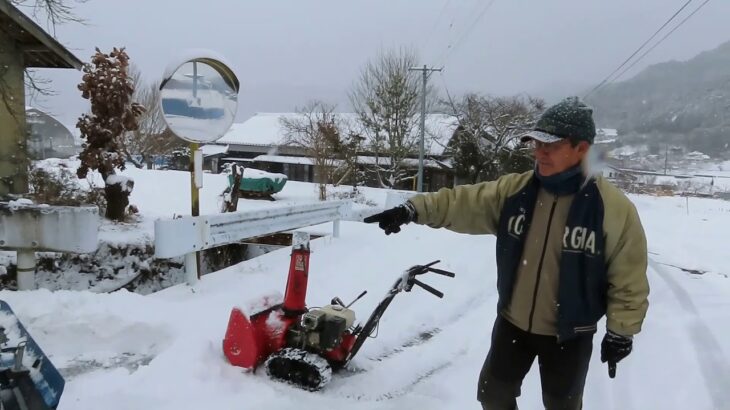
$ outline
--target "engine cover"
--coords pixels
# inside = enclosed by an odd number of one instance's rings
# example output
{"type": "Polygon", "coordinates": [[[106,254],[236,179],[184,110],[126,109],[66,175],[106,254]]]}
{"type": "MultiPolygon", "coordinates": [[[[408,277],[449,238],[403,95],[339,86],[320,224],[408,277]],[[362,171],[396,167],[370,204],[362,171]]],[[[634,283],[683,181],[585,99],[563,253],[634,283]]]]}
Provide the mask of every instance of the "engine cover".
{"type": "Polygon", "coordinates": [[[328,316],[333,317],[339,317],[344,319],[346,328],[350,328],[354,323],[356,318],[354,311],[345,307],[338,305],[326,305],[319,310],[323,312],[328,316]]]}

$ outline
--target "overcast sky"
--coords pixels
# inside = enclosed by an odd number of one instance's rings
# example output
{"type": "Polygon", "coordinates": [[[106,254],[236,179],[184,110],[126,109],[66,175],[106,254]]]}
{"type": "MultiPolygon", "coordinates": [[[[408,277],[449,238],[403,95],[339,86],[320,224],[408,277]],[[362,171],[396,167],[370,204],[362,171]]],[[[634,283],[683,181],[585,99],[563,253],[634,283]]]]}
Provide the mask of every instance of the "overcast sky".
{"type": "MultiPolygon", "coordinates": [[[[233,64],[242,85],[236,122],[242,122],[256,112],[292,111],[314,97],[337,105],[342,112],[348,109],[347,94],[364,63],[385,48],[408,46],[418,50],[421,64],[444,66],[444,73],[432,76],[433,84],[444,94],[446,88],[453,96],[468,91],[501,95],[528,93],[553,99],[575,93],[600,82],[688,0],[495,0],[489,9],[490,0],[175,0],[92,0],[75,6],[76,14],[88,21],[86,25],[71,23],[56,27],[56,37],[83,61],[88,61],[95,47],[107,52],[114,46],[124,46],[146,80],[158,80],[168,62],[188,48],[207,48],[222,54],[233,64]]],[[[648,65],[669,60],[685,60],[730,40],[730,1],[713,0],[630,71],[626,79],[648,65]]],[[[82,73],[74,70],[41,70],[41,76],[53,80],[52,88],[58,95],[31,101],[72,127],[87,105],[76,88],[82,73]]],[[[705,0],[694,0],[676,22],[705,0]]]]}

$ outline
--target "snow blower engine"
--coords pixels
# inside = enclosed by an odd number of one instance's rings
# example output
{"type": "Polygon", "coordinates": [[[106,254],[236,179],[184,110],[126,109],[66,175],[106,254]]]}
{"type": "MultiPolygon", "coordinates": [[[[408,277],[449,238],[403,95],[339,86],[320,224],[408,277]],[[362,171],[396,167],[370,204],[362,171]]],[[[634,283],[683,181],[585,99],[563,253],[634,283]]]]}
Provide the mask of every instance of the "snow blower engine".
{"type": "Polygon", "coordinates": [[[309,257],[309,235],[303,232],[294,232],[293,247],[287,283],[283,303],[273,305],[248,317],[238,307],[232,310],[223,343],[224,354],[232,365],[254,370],[262,364],[270,378],[290,383],[302,388],[313,391],[319,390],[330,381],[333,372],[344,368],[353,358],[367,338],[374,332],[383,314],[395,296],[402,291],[408,292],[416,285],[440,298],[444,294],[415,278],[420,275],[430,272],[454,278],[454,273],[431,267],[439,261],[424,265],[416,265],[406,270],[396,281],[365,323],[355,325],[356,315],[349,307],[368,292],[363,292],[348,305],[336,296],[330,304],[320,308],[307,309],[305,302],[308,279],[309,257]]]}

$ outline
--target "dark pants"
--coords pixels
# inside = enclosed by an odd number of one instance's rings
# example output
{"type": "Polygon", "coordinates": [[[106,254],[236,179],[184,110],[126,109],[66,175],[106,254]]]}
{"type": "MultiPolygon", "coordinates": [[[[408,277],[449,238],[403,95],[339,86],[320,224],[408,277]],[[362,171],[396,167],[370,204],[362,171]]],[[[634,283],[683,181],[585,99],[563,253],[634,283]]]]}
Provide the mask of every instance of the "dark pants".
{"type": "Polygon", "coordinates": [[[582,395],[592,350],[592,334],[583,335],[558,345],[556,337],[531,334],[520,329],[498,315],[493,328],[491,346],[480,375],[477,397],[485,410],[510,410],[517,409],[516,399],[520,394],[521,383],[537,355],[541,380],[543,404],[547,410],[564,410],[582,409],[582,395]]]}

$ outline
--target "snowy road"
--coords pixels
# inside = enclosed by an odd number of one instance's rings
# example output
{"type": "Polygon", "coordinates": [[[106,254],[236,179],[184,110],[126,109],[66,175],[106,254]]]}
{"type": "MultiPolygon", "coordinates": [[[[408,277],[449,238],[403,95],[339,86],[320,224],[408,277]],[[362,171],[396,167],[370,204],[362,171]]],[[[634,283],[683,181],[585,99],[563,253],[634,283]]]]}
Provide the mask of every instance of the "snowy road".
{"type": "MultiPolygon", "coordinates": [[[[310,393],[268,380],[261,372],[254,374],[230,366],[222,355],[221,344],[231,307],[255,303],[261,296],[284,292],[290,250],[282,249],[207,276],[194,288],[180,285],[147,297],[122,291],[110,294],[83,292],[0,292],[0,298],[7,301],[69,380],[59,409],[178,409],[207,408],[230,409],[313,409],[332,408],[369,409],[480,409],[475,399],[477,377],[489,346],[490,332],[496,312],[494,237],[461,235],[412,225],[399,234],[385,237],[377,228],[359,223],[342,223],[342,238],[323,237],[312,242],[308,303],[311,307],[328,303],[335,295],[348,302],[365,289],[369,293],[352,307],[364,321],[404,268],[441,258],[439,267],[455,272],[457,278],[425,277],[423,281],[446,293],[442,300],[417,288],[397,296],[382,319],[377,338],[366,341],[350,369],[337,375],[322,392],[310,393]]],[[[730,204],[720,201],[694,201],[688,213],[683,199],[636,197],[653,254],[649,272],[651,289],[649,313],[642,332],[635,339],[635,351],[618,365],[616,379],[610,379],[598,353],[603,330],[597,334],[584,398],[585,409],[669,409],[730,410],[730,279],[726,275],[725,237],[730,225],[730,204]],[[706,271],[700,276],[687,271],[706,271]],[[683,266],[686,271],[668,265],[683,266]]],[[[536,365],[524,382],[519,405],[526,409],[542,408],[536,365]]]]}
{"type": "MultiPolygon", "coordinates": [[[[262,374],[250,374],[227,364],[219,349],[230,307],[254,301],[258,295],[282,291],[288,264],[288,250],[280,250],[207,277],[193,290],[182,285],[148,297],[122,292],[106,295],[69,292],[0,293],[16,310],[54,360],[70,377],[61,409],[192,408],[214,404],[215,408],[292,408],[313,409],[342,406],[366,409],[424,408],[478,408],[475,398],[475,383],[486,352],[497,300],[494,285],[493,237],[471,237],[414,226],[397,236],[386,237],[364,225],[353,223],[344,225],[342,239],[323,238],[313,243],[309,299],[311,306],[337,295],[347,300],[367,288],[370,293],[354,306],[363,321],[403,267],[443,257],[442,267],[457,272],[457,278],[429,277],[423,279],[446,293],[442,301],[418,289],[398,296],[384,316],[376,339],[368,340],[353,364],[354,369],[337,375],[324,391],[310,394],[269,380],[262,374]]],[[[643,334],[637,337],[635,353],[619,365],[617,378],[611,381],[595,353],[586,388],[586,408],[613,409],[717,409],[726,402],[727,368],[726,354],[727,334],[719,335],[705,322],[728,318],[727,297],[703,278],[691,276],[679,270],[651,264],[652,303],[643,334]],[[712,307],[703,302],[722,300],[725,308],[709,319],[701,314],[712,307]],[[693,292],[704,296],[697,302],[693,292]]],[[[526,379],[520,404],[525,408],[540,407],[539,380],[534,369],[526,379]]],[[[596,336],[594,350],[598,351],[600,338],[596,336]]]]}
{"type": "MultiPolygon", "coordinates": [[[[671,290],[688,321],[686,329],[694,346],[694,350],[700,370],[714,408],[722,408],[730,403],[730,390],[728,386],[730,379],[730,362],[721,347],[721,343],[713,333],[693,301],[690,293],[675,277],[683,275],[681,269],[667,266],[650,259],[650,265],[671,290]]],[[[714,326],[727,326],[728,321],[715,322],[714,326]]],[[[730,340],[725,340],[726,344],[730,340]]]]}

